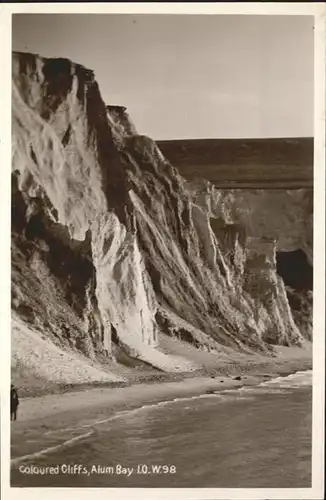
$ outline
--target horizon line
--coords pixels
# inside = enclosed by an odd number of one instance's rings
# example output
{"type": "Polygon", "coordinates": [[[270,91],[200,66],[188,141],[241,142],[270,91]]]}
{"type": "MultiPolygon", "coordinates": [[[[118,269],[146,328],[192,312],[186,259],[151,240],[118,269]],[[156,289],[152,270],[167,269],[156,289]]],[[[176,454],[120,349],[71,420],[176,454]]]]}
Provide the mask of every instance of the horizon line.
{"type": "MultiPolygon", "coordinates": [[[[287,136],[285,137],[214,137],[209,138],[201,137],[184,138],[172,139],[154,139],[155,142],[166,142],[189,141],[202,140],[209,141],[219,140],[222,141],[267,141],[265,140],[274,141],[282,141],[305,140],[314,140],[314,136],[287,136]]],[[[140,135],[146,135],[145,133],[140,135]]]]}

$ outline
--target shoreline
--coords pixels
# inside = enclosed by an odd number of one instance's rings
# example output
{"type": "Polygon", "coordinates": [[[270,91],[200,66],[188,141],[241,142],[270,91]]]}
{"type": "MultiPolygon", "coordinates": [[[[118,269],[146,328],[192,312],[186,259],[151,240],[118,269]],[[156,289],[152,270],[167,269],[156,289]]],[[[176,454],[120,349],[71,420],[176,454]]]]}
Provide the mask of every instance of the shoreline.
{"type": "Polygon", "coordinates": [[[20,379],[15,384],[18,389],[21,400],[27,400],[31,398],[39,398],[50,395],[58,396],[69,393],[77,393],[97,389],[120,389],[141,384],[156,385],[169,382],[178,382],[199,377],[220,377],[255,373],[260,374],[264,371],[277,375],[293,373],[295,371],[300,371],[300,366],[303,370],[312,368],[312,343],[306,342],[303,346],[299,347],[292,346],[288,347],[280,346],[275,346],[275,356],[270,356],[258,354],[252,355],[232,356],[222,359],[215,358],[214,363],[210,362],[197,370],[186,372],[164,372],[156,369],[142,370],[134,369],[124,373],[120,372],[125,379],[121,381],[88,381],[76,383],[59,383],[52,380],[37,381],[20,379]]]}
{"type": "Polygon", "coordinates": [[[14,424],[35,419],[42,419],[55,414],[62,414],[73,409],[89,407],[96,408],[118,403],[125,406],[137,399],[142,402],[148,398],[150,402],[165,397],[170,393],[180,395],[192,393],[193,395],[202,394],[207,390],[218,390],[249,385],[256,385],[269,378],[289,375],[293,373],[312,369],[312,358],[310,349],[302,349],[295,351],[290,347],[287,351],[283,348],[277,358],[263,358],[254,362],[230,362],[213,369],[207,369],[189,373],[181,373],[177,374],[165,373],[142,375],[123,384],[98,383],[82,384],[77,386],[69,385],[63,387],[57,386],[57,392],[47,392],[20,398],[18,421],[14,424]],[[234,378],[240,376],[240,381],[234,378]]]}
{"type": "Polygon", "coordinates": [[[86,432],[91,431],[96,432],[96,427],[109,421],[114,418],[119,417],[120,413],[135,410],[142,407],[182,398],[190,398],[231,389],[238,389],[245,386],[256,386],[265,381],[282,376],[287,376],[296,372],[312,370],[312,360],[307,350],[302,353],[292,357],[283,356],[255,364],[241,365],[237,364],[221,367],[212,374],[195,375],[184,377],[179,380],[168,380],[157,382],[147,382],[131,383],[125,387],[94,387],[57,394],[46,394],[41,396],[21,398],[18,414],[18,420],[11,423],[11,458],[13,463],[27,455],[36,456],[41,452],[55,446],[65,446],[73,439],[83,438],[86,432]],[[224,374],[220,371],[229,372],[224,374]]]}
{"type": "MultiPolygon", "coordinates": [[[[241,380],[237,381],[237,385],[247,385],[250,379],[250,385],[255,385],[268,378],[274,378],[280,376],[286,376],[299,371],[312,370],[311,348],[297,348],[279,348],[278,356],[274,358],[262,357],[255,360],[230,361],[222,364],[218,367],[183,373],[172,373],[152,372],[148,374],[143,373],[137,374],[129,380],[120,383],[102,382],[96,382],[76,384],[56,385],[49,392],[46,388],[43,392],[38,390],[20,398],[20,407],[34,405],[38,407],[40,402],[47,403],[56,402],[55,407],[58,413],[66,411],[65,404],[73,399],[77,402],[85,396],[104,394],[110,399],[111,395],[121,394],[121,398],[126,398],[130,391],[141,393],[145,391],[150,394],[154,391],[165,392],[163,388],[171,388],[172,393],[174,388],[182,388],[188,393],[187,386],[191,387],[196,380],[209,381],[209,388],[212,383],[222,388],[233,383],[234,377],[241,377],[241,380]]],[[[30,409],[23,413],[23,420],[29,419],[30,409]]],[[[35,417],[42,418],[42,412],[35,417]]]]}
{"type": "MultiPolygon", "coordinates": [[[[83,455],[85,464],[90,464],[89,460],[92,460],[93,454],[87,455],[88,451],[99,450],[103,452],[103,438],[101,438],[101,425],[105,423],[104,432],[104,437],[106,431],[113,432],[112,426],[116,419],[122,419],[118,424],[120,427],[120,439],[123,438],[125,428],[128,435],[130,435],[130,423],[132,428],[134,418],[145,418],[144,423],[147,419],[147,411],[151,412],[156,407],[160,411],[160,401],[169,402],[173,404],[168,406],[163,415],[168,411],[168,420],[174,417],[174,422],[179,421],[178,402],[186,401],[194,399],[196,405],[201,407],[206,404],[205,401],[200,402],[201,394],[192,395],[190,393],[187,398],[184,393],[182,398],[162,398],[158,401],[148,401],[140,407],[139,403],[125,408],[115,408],[115,411],[111,410],[110,414],[106,414],[106,418],[95,421],[94,420],[78,427],[66,428],[58,430],[53,429],[45,430],[43,424],[41,432],[37,437],[35,432],[33,437],[29,431],[29,436],[24,435],[25,443],[19,438],[19,454],[17,448],[11,452],[11,475],[17,483],[11,486],[42,486],[42,484],[25,484],[18,472],[19,466],[52,466],[62,463],[62,459],[66,464],[66,459],[76,460],[83,455]],[[146,411],[137,417],[137,412],[133,418],[133,413],[143,409],[146,411]],[[84,457],[84,445],[87,451],[84,457]],[[34,446],[31,446],[30,442],[34,442],[34,446]],[[123,427],[121,436],[121,424],[123,427]],[[172,403],[176,401],[176,406],[172,403]],[[127,420],[123,419],[127,416],[127,420]]],[[[300,370],[299,381],[303,375],[303,383],[304,393],[300,393],[300,398],[305,397],[305,403],[303,411],[306,416],[306,405],[311,399],[311,377],[306,384],[306,373],[300,370]]],[[[257,387],[259,395],[259,386],[256,385],[258,381],[253,377],[249,377],[242,383],[232,382],[233,390],[230,391],[237,393],[241,387],[250,386],[257,387]]],[[[270,409],[278,419],[278,410],[275,409],[281,400],[281,408],[283,408],[282,400],[276,390],[276,399],[267,399],[270,409]]],[[[242,415],[246,415],[246,411],[250,411],[252,396],[249,395],[248,401],[241,401],[242,415]]],[[[219,416],[221,410],[223,416],[229,418],[224,405],[221,406],[218,398],[214,409],[219,416]]],[[[253,408],[259,408],[267,402],[263,395],[263,399],[256,399],[253,408]]],[[[223,392],[229,392],[230,388],[229,384],[228,387],[219,387],[220,390],[215,390],[215,394],[220,394],[224,401],[223,392]]],[[[266,381],[276,379],[270,374],[260,376],[266,381]]],[[[294,400],[294,408],[296,408],[296,396],[293,392],[294,400]]],[[[81,486],[80,484],[76,484],[70,483],[68,486],[81,486]]],[[[59,483],[52,486],[67,486],[67,485],[59,483]]],[[[293,387],[301,387],[301,383],[297,386],[296,386],[296,377],[293,387]]],[[[87,485],[91,487],[100,485],[96,483],[87,485]]],[[[233,427],[237,425],[238,419],[233,422],[233,427]]],[[[110,487],[121,486],[123,484],[115,484],[110,487]]],[[[211,397],[211,390],[206,397],[211,397]]],[[[286,395],[286,403],[290,396],[286,395]]],[[[290,425],[292,425],[292,417],[290,417],[290,425]]],[[[244,446],[240,444],[240,450],[244,446]]],[[[136,484],[131,487],[138,487],[136,484]]],[[[266,414],[270,416],[270,411],[266,414]]],[[[231,405],[233,400],[231,396],[231,405]]],[[[280,385],[282,388],[282,381],[280,385]]],[[[210,407],[211,403],[207,406],[210,407]]]]}

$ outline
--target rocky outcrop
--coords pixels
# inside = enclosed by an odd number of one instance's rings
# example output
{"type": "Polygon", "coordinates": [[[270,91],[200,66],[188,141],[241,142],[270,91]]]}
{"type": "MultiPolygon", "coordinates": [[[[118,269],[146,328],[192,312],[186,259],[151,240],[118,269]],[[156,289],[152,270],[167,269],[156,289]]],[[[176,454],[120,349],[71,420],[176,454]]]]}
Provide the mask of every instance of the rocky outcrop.
{"type": "Polygon", "coordinates": [[[245,190],[241,189],[224,190],[216,188],[212,183],[200,179],[187,183],[192,194],[194,201],[206,209],[212,218],[221,218],[227,223],[236,223],[245,227],[248,236],[260,238],[262,241],[275,240],[277,252],[286,252],[301,249],[307,256],[312,266],[313,236],[313,194],[311,190],[305,189],[292,190],[258,189],[245,190]]]}
{"type": "Polygon", "coordinates": [[[223,224],[230,228],[240,228],[247,236],[246,246],[248,251],[254,240],[257,251],[264,255],[273,263],[272,267],[282,279],[280,283],[284,284],[288,301],[291,307],[292,314],[298,327],[305,337],[312,338],[312,299],[313,277],[313,196],[311,189],[287,190],[264,189],[248,190],[237,189],[231,190],[222,190],[217,188],[209,182],[202,180],[196,180],[188,183],[194,201],[210,213],[212,227],[223,224]]]}
{"type": "Polygon", "coordinates": [[[164,353],[160,346],[160,335],[176,335],[200,348],[217,351],[223,346],[242,351],[269,352],[272,344],[300,343],[302,336],[293,319],[283,282],[276,272],[276,247],[273,242],[261,243],[262,235],[238,218],[221,216],[241,202],[232,193],[233,201],[222,195],[207,197],[203,190],[195,192],[164,157],[153,140],[137,134],[123,107],[104,105],[92,72],[65,59],[45,59],[31,54],[15,53],[13,57],[12,128],[13,207],[12,212],[12,306],[14,311],[34,332],[95,362],[113,362],[119,349],[131,356],[162,370],[183,371],[198,368],[184,357],[164,353]]]}

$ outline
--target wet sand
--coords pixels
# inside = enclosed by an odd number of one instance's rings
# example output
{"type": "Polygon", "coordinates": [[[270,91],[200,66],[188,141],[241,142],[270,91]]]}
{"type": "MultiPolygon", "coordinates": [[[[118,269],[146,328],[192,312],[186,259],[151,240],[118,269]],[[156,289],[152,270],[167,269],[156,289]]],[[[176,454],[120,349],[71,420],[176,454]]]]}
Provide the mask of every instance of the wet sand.
{"type": "MultiPolygon", "coordinates": [[[[191,398],[181,398],[169,403],[161,403],[128,412],[89,431],[81,441],[73,441],[69,447],[52,449],[46,455],[35,457],[33,461],[13,465],[11,472],[12,485],[23,487],[149,487],[160,488],[183,487],[252,488],[259,487],[298,488],[311,487],[311,385],[290,387],[296,378],[295,374],[286,389],[277,383],[281,379],[274,379],[271,387],[262,386],[221,392],[217,394],[191,398]],[[47,467],[55,467],[55,474],[40,473],[47,467]],[[31,474],[27,471],[31,464],[40,472],[31,474]],[[78,472],[80,464],[83,472],[78,472]]],[[[311,372],[301,372],[299,379],[308,379],[311,372]]]]}
{"type": "Polygon", "coordinates": [[[12,463],[25,462],[30,459],[25,455],[37,454],[50,447],[59,446],[66,442],[68,447],[71,439],[81,439],[92,427],[104,424],[120,412],[163,401],[172,400],[176,398],[196,396],[201,394],[249,385],[255,385],[279,375],[284,376],[298,371],[311,369],[312,365],[310,351],[305,349],[291,350],[281,353],[279,358],[270,359],[256,365],[244,366],[232,366],[231,374],[215,374],[211,376],[197,376],[174,382],[167,381],[159,383],[142,383],[116,388],[100,387],[61,394],[50,394],[37,397],[22,398],[19,410],[18,421],[11,423],[11,449],[12,463]],[[235,377],[242,377],[238,381],[235,377]]]}

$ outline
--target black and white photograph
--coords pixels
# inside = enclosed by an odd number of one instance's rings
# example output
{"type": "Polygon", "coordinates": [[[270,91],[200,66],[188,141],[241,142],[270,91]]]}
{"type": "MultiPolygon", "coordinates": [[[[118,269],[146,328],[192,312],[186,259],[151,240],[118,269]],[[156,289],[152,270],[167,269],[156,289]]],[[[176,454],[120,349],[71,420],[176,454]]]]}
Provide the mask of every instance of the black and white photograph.
{"type": "MultiPolygon", "coordinates": [[[[313,402],[321,407],[320,391],[313,394],[316,335],[322,351],[325,342],[322,318],[316,320],[316,273],[324,281],[325,267],[316,272],[316,256],[324,247],[317,240],[325,229],[317,226],[316,190],[321,188],[315,148],[316,15],[242,14],[235,12],[226,14],[148,13],[49,13],[45,10],[12,14],[11,32],[11,128],[10,345],[10,379],[6,380],[10,437],[10,488],[56,489],[63,488],[145,489],[153,492],[165,489],[286,489],[293,494],[284,498],[323,498],[312,495],[313,473],[313,402]]],[[[190,498],[223,498],[216,496],[194,496],[190,498]]]]}

